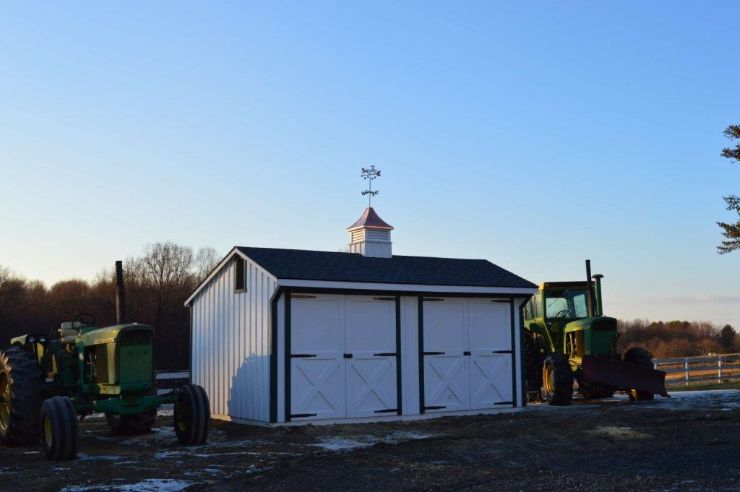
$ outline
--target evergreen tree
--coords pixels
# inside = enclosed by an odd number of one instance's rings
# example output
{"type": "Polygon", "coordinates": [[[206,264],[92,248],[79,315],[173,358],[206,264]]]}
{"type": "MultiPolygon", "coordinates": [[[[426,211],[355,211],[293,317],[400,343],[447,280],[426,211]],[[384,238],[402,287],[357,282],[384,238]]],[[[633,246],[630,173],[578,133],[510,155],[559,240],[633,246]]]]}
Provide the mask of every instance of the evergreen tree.
{"type": "MultiPolygon", "coordinates": [[[[734,223],[717,222],[723,230],[722,234],[726,239],[717,247],[719,254],[725,254],[740,249],[740,197],[733,194],[728,196],[723,197],[727,206],[727,210],[737,212],[739,219],[734,223]]],[[[740,162],[740,142],[733,147],[727,147],[723,149],[721,155],[726,158],[730,159],[734,162],[740,162]]],[[[740,125],[730,125],[725,129],[724,133],[731,141],[740,140],[740,125]]]]}

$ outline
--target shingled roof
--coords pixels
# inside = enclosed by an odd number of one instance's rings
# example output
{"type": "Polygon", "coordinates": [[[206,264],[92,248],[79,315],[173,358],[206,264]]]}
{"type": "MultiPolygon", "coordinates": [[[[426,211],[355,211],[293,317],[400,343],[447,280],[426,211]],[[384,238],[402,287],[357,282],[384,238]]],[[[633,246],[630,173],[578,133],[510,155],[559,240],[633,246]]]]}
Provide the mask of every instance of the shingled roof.
{"type": "Polygon", "coordinates": [[[237,249],[279,279],[403,284],[454,286],[522,288],[537,288],[534,284],[486,260],[438,258],[434,257],[396,256],[389,258],[367,257],[359,254],[288,249],[237,247],[237,249]]]}

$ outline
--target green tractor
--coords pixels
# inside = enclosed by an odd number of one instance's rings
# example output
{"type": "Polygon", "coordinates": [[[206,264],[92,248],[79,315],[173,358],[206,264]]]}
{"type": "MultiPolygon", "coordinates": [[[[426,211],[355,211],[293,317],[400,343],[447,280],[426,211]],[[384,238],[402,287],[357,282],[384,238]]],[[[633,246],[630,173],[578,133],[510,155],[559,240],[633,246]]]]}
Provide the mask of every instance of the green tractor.
{"type": "MultiPolygon", "coordinates": [[[[135,323],[123,323],[107,327],[96,327],[93,316],[81,315],[75,321],[62,323],[52,336],[30,334],[13,338],[9,347],[0,351],[0,441],[10,445],[25,445],[41,443],[45,456],[52,460],[66,460],[76,457],[78,438],[78,420],[93,413],[103,413],[114,435],[134,435],[151,432],[159,405],[174,404],[174,427],[178,442],[185,445],[198,445],[206,442],[210,420],[209,402],[205,391],[198,385],[185,385],[166,394],[158,395],[155,385],[153,354],[154,328],[148,325],[135,323]]],[[[119,277],[119,296],[117,306],[124,305],[121,266],[116,264],[119,277]]],[[[118,319],[124,318],[119,310],[118,319]]]]}
{"type": "Polygon", "coordinates": [[[604,316],[601,286],[602,275],[591,275],[590,261],[586,259],[587,281],[559,282],[545,282],[525,306],[524,310],[525,342],[525,367],[527,391],[530,400],[544,399],[552,405],[569,405],[572,400],[574,379],[577,384],[578,391],[586,400],[610,397],[617,391],[626,391],[633,401],[652,400],[655,394],[668,396],[665,387],[665,372],[654,369],[650,352],[638,347],[629,349],[622,355],[617,352],[617,340],[619,336],[616,318],[604,316]]]}

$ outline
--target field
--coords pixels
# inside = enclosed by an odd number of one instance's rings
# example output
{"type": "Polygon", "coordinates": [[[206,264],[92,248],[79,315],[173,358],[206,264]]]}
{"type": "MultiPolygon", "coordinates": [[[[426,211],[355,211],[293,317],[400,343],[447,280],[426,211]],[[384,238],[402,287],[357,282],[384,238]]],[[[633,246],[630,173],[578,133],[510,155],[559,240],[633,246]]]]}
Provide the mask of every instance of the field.
{"type": "Polygon", "coordinates": [[[676,393],[674,398],[634,404],[620,396],[597,403],[576,402],[572,407],[530,406],[523,410],[489,416],[451,417],[429,420],[353,425],[259,428],[214,421],[209,444],[187,449],[176,444],[168,415],[160,415],[155,433],[135,438],[112,438],[101,418],[86,420],[81,426],[80,459],[68,463],[46,463],[37,448],[0,448],[0,473],[2,490],[183,490],[243,490],[254,487],[269,490],[320,489],[324,490],[445,489],[559,490],[566,488],[588,490],[740,490],[740,390],[676,393]]]}

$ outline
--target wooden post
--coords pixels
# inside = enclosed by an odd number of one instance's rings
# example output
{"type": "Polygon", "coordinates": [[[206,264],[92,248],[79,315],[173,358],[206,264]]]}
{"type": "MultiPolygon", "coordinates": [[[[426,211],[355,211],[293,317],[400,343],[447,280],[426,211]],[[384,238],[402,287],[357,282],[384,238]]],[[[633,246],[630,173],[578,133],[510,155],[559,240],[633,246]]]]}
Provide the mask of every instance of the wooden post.
{"type": "Polygon", "coordinates": [[[123,275],[122,261],[115,261],[116,281],[116,323],[121,324],[126,322],[126,306],[125,291],[123,275]]]}
{"type": "Polygon", "coordinates": [[[718,383],[721,383],[722,381],[722,355],[719,355],[718,358],[718,383]]]}
{"type": "Polygon", "coordinates": [[[685,380],[685,385],[688,386],[689,384],[689,374],[688,359],[686,356],[684,359],[685,380]]]}

